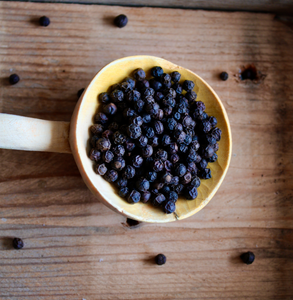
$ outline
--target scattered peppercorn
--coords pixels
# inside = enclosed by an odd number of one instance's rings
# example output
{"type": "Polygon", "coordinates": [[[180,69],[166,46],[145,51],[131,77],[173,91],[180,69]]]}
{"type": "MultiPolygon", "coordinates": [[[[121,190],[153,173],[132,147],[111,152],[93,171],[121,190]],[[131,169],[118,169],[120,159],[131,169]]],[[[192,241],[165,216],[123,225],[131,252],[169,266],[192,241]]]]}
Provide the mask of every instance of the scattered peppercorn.
{"type": "Polygon", "coordinates": [[[126,222],[128,226],[133,227],[135,227],[139,225],[141,223],[139,221],[128,218],[127,218],[126,222]]]}
{"type": "Polygon", "coordinates": [[[24,243],[22,239],[18,238],[14,238],[12,242],[13,248],[18,250],[23,248],[24,247],[24,243]]]}
{"type": "Polygon", "coordinates": [[[240,257],[244,263],[248,265],[248,264],[252,264],[254,262],[255,258],[255,256],[253,252],[248,251],[248,252],[242,254],[240,257]]]}
{"type": "Polygon", "coordinates": [[[46,27],[50,24],[50,19],[48,17],[44,16],[42,16],[41,18],[40,16],[39,23],[40,25],[46,27]]]}
{"type": "Polygon", "coordinates": [[[218,157],[216,153],[219,147],[222,131],[217,127],[217,119],[205,112],[205,104],[201,101],[197,101],[197,94],[193,91],[195,83],[189,80],[181,81],[181,76],[179,72],[165,73],[161,67],[157,66],[149,70],[154,78],[147,78],[144,70],[140,68],[133,71],[133,78],[128,77],[119,83],[112,85],[107,92],[98,95],[101,109],[95,115],[95,123],[90,128],[91,136],[90,141],[91,149],[88,157],[95,162],[94,171],[116,186],[119,190],[119,196],[124,198],[132,204],[140,201],[144,203],[151,202],[155,207],[159,207],[166,213],[173,213],[176,209],[176,202],[180,194],[188,200],[194,200],[198,195],[197,189],[200,185],[200,179],[211,179],[211,170],[207,165],[216,161],[218,157]]]}
{"type": "Polygon", "coordinates": [[[13,85],[19,82],[20,79],[18,75],[16,74],[11,74],[9,77],[9,82],[12,86],[13,85]]]}
{"type": "Polygon", "coordinates": [[[81,88],[83,89],[80,89],[77,93],[78,98],[80,98],[83,93],[85,89],[86,88],[81,88]]]}
{"type": "Polygon", "coordinates": [[[155,261],[157,265],[162,265],[166,263],[166,256],[163,254],[159,254],[155,257],[155,261]]]}
{"type": "Polygon", "coordinates": [[[122,28],[126,26],[128,22],[128,19],[126,15],[122,14],[120,16],[119,14],[116,18],[115,16],[114,23],[117,27],[122,28]]]}
{"type": "Polygon", "coordinates": [[[220,79],[224,81],[226,81],[229,77],[228,73],[226,72],[221,72],[220,75],[220,79]]]}

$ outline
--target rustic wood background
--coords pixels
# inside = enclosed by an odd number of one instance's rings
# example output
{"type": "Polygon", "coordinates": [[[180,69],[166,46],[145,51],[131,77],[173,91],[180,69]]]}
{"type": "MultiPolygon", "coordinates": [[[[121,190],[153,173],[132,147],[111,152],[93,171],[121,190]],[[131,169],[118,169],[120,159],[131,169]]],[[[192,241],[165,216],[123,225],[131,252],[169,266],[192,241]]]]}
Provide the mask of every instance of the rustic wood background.
{"type": "Polygon", "coordinates": [[[120,5],[125,6],[144,6],[165,7],[180,8],[201,9],[216,10],[239,11],[256,11],[265,12],[282,13],[292,15],[293,13],[293,0],[280,0],[276,1],[268,0],[210,0],[150,0],[147,1],[143,0],[48,0],[22,0],[28,2],[39,2],[72,3],[95,4],[120,5]]]}
{"type": "Polygon", "coordinates": [[[127,227],[125,218],[113,212],[98,202],[87,189],[81,178],[71,155],[0,150],[0,299],[40,300],[144,299],[293,299],[293,263],[292,259],[293,233],[292,191],[293,159],[293,85],[293,34],[292,30],[269,14],[213,12],[191,10],[59,4],[0,2],[0,79],[1,83],[0,112],[53,120],[69,121],[77,99],[76,91],[86,86],[97,71],[104,65],[120,57],[138,54],[147,54],[160,56],[192,70],[209,82],[223,101],[230,119],[233,137],[233,155],[230,168],[223,184],[211,202],[201,212],[186,220],[162,225],[142,224],[135,228],[127,227]],[[252,63],[267,77],[261,82],[239,81],[237,77],[241,68],[252,63]],[[130,23],[123,29],[114,28],[112,18],[121,13],[127,14],[130,23]],[[241,263],[238,255],[249,250],[256,254],[256,261],[250,267],[241,263]],[[11,238],[15,236],[21,237],[26,245],[19,251],[11,249],[11,238]],[[167,264],[159,267],[153,263],[153,257],[159,253],[166,253],[167,264]],[[38,26],[38,18],[43,15],[50,17],[52,23],[46,28],[38,26]],[[7,79],[12,72],[19,74],[21,81],[16,85],[10,86],[7,79]],[[229,81],[219,81],[218,74],[225,69],[229,74],[229,81]]]}

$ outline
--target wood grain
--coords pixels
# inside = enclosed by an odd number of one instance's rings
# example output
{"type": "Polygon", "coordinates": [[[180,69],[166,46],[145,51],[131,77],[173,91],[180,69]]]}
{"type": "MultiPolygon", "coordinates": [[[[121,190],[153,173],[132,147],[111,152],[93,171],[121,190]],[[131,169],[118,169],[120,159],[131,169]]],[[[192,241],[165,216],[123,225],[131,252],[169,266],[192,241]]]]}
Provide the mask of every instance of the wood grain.
{"type": "Polygon", "coordinates": [[[144,224],[134,229],[127,228],[123,217],[109,210],[92,196],[82,181],[72,156],[65,154],[0,150],[0,299],[7,299],[172,299],[293,299],[293,267],[292,262],[293,220],[292,216],[293,130],[292,52],[293,40],[292,30],[274,19],[274,15],[266,14],[210,12],[153,8],[132,8],[108,6],[0,2],[1,35],[0,40],[0,112],[59,121],[69,121],[77,99],[76,92],[86,85],[102,66],[120,57],[138,54],[147,54],[159,56],[192,70],[210,83],[222,100],[230,118],[233,141],[233,154],[230,168],[222,186],[207,207],[187,220],[161,225],[144,224]],[[257,84],[236,79],[240,68],[252,63],[266,76],[263,82],[257,84]],[[129,24],[122,30],[112,26],[113,17],[121,12],[129,16],[129,24]],[[256,254],[256,262],[249,266],[241,264],[239,254],[248,249],[256,254]],[[22,237],[26,246],[22,251],[12,250],[9,237],[22,237]],[[159,253],[167,254],[167,264],[159,267],[153,264],[153,257],[159,253]],[[46,28],[37,26],[37,19],[43,15],[50,16],[51,24],[46,28]],[[15,86],[8,86],[7,77],[13,73],[19,74],[21,81],[15,86]],[[231,78],[225,82],[218,80],[218,74],[225,69],[231,78]]]}
{"type": "Polygon", "coordinates": [[[120,5],[127,6],[140,6],[144,7],[149,6],[157,7],[176,8],[203,9],[216,10],[239,11],[248,11],[255,12],[253,11],[268,12],[276,13],[293,14],[293,5],[292,1],[288,0],[280,0],[276,1],[264,0],[228,0],[224,1],[218,0],[211,0],[207,1],[201,0],[150,0],[146,1],[138,0],[49,0],[51,1],[43,0],[25,0],[23,1],[36,2],[44,2],[67,3],[92,4],[120,5]]]}

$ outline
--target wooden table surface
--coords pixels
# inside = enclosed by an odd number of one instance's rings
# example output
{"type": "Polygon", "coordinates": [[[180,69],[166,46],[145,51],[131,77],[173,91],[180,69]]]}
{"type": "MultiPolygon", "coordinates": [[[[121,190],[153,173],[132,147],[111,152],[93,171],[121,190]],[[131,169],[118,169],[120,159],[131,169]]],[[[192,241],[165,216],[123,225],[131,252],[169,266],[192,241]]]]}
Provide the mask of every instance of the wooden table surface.
{"type": "Polygon", "coordinates": [[[142,224],[135,228],[128,227],[124,217],[113,212],[97,201],[87,189],[80,176],[72,156],[65,154],[0,150],[0,299],[73,300],[118,299],[293,299],[293,293],[293,230],[292,192],[293,180],[293,84],[293,30],[275,19],[273,14],[238,13],[152,8],[135,8],[89,5],[0,2],[0,81],[1,85],[0,112],[52,120],[69,121],[77,99],[77,91],[86,86],[100,68],[115,59],[136,54],[148,54],[162,57],[192,70],[210,83],[222,100],[230,118],[233,138],[233,154],[230,168],[223,184],[211,202],[201,211],[189,219],[168,224],[142,224]],[[262,82],[241,81],[237,79],[239,69],[252,63],[266,77],[262,82]],[[121,30],[112,25],[113,17],[123,12],[129,19],[128,25],[121,30]],[[252,265],[244,265],[238,255],[249,250],[255,252],[256,258],[252,265]],[[10,237],[23,238],[25,246],[22,250],[12,250],[10,237]],[[162,266],[155,265],[152,258],[159,253],[167,255],[167,263],[162,266]],[[7,79],[11,73],[18,73],[21,79],[17,85],[9,86],[7,79]],[[43,15],[50,17],[50,27],[39,27],[36,20],[43,15]],[[217,77],[221,71],[229,72],[229,81],[223,82],[217,77]]]}

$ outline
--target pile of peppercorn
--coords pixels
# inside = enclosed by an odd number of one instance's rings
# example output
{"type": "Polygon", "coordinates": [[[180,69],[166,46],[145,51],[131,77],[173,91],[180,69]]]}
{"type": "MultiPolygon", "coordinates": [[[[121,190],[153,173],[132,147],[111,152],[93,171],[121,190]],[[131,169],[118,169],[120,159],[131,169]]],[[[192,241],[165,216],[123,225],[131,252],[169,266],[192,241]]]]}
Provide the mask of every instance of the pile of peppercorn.
{"type": "Polygon", "coordinates": [[[198,95],[193,91],[194,82],[187,80],[180,82],[181,76],[179,72],[166,73],[158,66],[151,69],[152,78],[147,81],[145,71],[137,68],[133,73],[134,78],[128,77],[121,83],[115,84],[106,92],[99,94],[99,100],[102,104],[100,110],[94,117],[95,123],[90,129],[93,135],[90,140],[92,148],[89,155],[91,160],[96,162],[94,169],[97,174],[102,175],[105,180],[115,184],[119,191],[119,195],[131,204],[139,202],[150,202],[156,207],[162,207],[165,213],[173,213],[176,208],[175,203],[181,193],[188,201],[196,198],[198,194],[197,189],[200,185],[200,179],[211,179],[211,171],[208,167],[208,163],[216,162],[217,158],[218,142],[221,138],[221,130],[216,127],[217,122],[216,118],[205,113],[205,103],[196,100],[198,95]]]}

